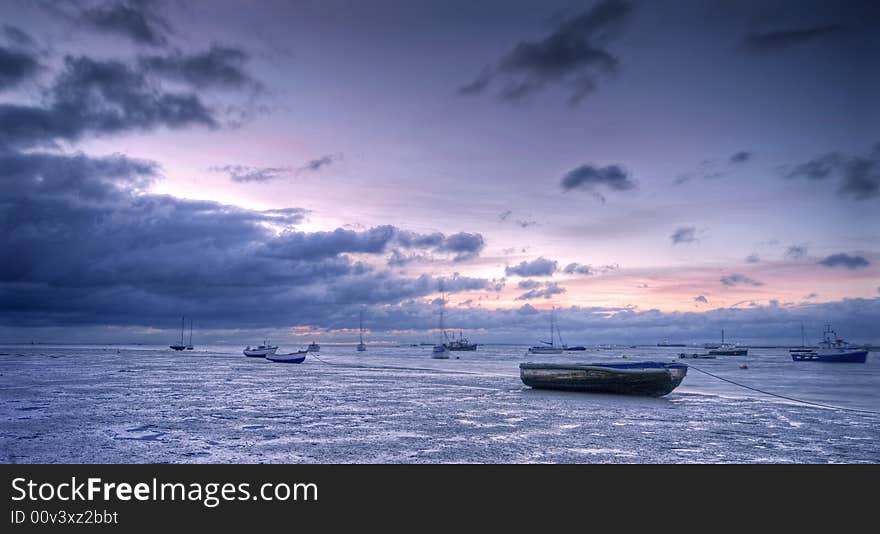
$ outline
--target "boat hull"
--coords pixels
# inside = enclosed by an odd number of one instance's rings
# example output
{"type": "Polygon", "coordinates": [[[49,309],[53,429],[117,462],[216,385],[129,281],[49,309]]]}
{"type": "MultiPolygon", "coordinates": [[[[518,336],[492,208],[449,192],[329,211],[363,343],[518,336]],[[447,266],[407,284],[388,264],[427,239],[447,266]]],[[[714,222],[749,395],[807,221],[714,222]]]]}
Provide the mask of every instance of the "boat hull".
{"type": "Polygon", "coordinates": [[[824,353],[820,351],[814,352],[791,352],[792,361],[814,361],[832,363],[865,363],[867,358],[868,350],[857,350],[837,353],[824,353]]]}
{"type": "Polygon", "coordinates": [[[538,389],[549,389],[584,392],[603,393],[658,397],[666,395],[675,389],[687,374],[687,366],[682,364],[654,362],[639,362],[626,364],[610,363],[575,364],[571,365],[561,364],[526,363],[520,364],[521,380],[528,386],[538,389]]]}
{"type": "Polygon", "coordinates": [[[446,350],[453,351],[476,351],[478,345],[474,344],[468,345],[448,345],[446,350]]]}
{"type": "Polygon", "coordinates": [[[298,353],[284,354],[278,355],[274,354],[265,356],[268,360],[279,363],[285,363],[298,364],[303,363],[306,358],[306,352],[296,352],[298,353]]]}
{"type": "Polygon", "coordinates": [[[710,355],[721,356],[746,356],[748,352],[748,349],[720,349],[716,350],[710,350],[709,353],[710,355]]]}
{"type": "Polygon", "coordinates": [[[528,349],[528,354],[562,354],[564,350],[560,348],[540,347],[532,347],[528,349]]]}
{"type": "Polygon", "coordinates": [[[186,347],[182,345],[170,345],[169,348],[176,351],[182,351],[186,349],[186,347]]]}

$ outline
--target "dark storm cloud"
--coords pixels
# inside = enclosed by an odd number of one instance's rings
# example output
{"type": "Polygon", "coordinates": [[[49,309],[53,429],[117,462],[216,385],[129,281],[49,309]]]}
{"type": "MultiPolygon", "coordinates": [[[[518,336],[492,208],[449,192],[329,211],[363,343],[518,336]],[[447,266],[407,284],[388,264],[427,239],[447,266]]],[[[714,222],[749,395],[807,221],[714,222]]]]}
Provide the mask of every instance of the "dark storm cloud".
{"type": "Polygon", "coordinates": [[[562,179],[560,185],[564,191],[580,190],[590,192],[604,203],[605,197],[599,192],[599,188],[615,191],[625,191],[635,189],[638,185],[631,178],[626,170],[617,165],[612,165],[601,167],[585,164],[565,174],[562,179]]]}
{"type": "Polygon", "coordinates": [[[300,172],[317,172],[324,168],[329,166],[333,163],[342,159],[344,155],[340,154],[333,154],[331,155],[326,155],[316,159],[311,160],[297,170],[300,172]]]}
{"type": "Polygon", "coordinates": [[[696,227],[679,227],[669,236],[673,244],[688,243],[693,242],[697,240],[696,235],[696,227]]]}
{"type": "Polygon", "coordinates": [[[845,30],[842,26],[831,24],[808,27],[749,33],[745,38],[745,44],[748,49],[758,52],[768,51],[786,48],[814,41],[818,39],[845,30]]]}
{"type": "Polygon", "coordinates": [[[876,143],[870,152],[863,155],[849,156],[840,153],[834,152],[812,159],[784,172],[784,176],[788,178],[802,179],[821,181],[836,177],[838,181],[837,195],[853,198],[857,200],[866,200],[880,196],[880,143],[876,143]]]}
{"type": "Polygon", "coordinates": [[[138,72],[121,62],[112,60],[99,61],[84,57],[68,57],[64,59],[63,69],[47,92],[47,104],[43,106],[0,104],[0,121],[4,126],[0,131],[0,146],[28,147],[38,145],[50,145],[59,140],[76,140],[86,134],[103,135],[133,130],[151,130],[161,126],[179,128],[195,125],[214,127],[218,125],[212,113],[194,93],[174,93],[162,91],[138,72]]]}
{"type": "Polygon", "coordinates": [[[288,176],[290,172],[290,168],[280,167],[257,167],[238,165],[213,166],[209,170],[213,172],[219,172],[227,174],[231,181],[242,183],[253,182],[267,182],[283,178],[288,176]]]}
{"type": "Polygon", "coordinates": [[[103,2],[80,10],[70,16],[98,31],[119,35],[130,39],[138,44],[152,46],[165,46],[172,31],[171,24],[154,10],[154,3],[146,0],[140,1],[115,1],[103,2]]]}
{"type": "Polygon", "coordinates": [[[444,238],[436,248],[439,252],[450,252],[455,254],[454,261],[462,261],[474,257],[480,253],[485,245],[484,239],[482,235],[478,233],[459,232],[444,238]]]}
{"type": "Polygon", "coordinates": [[[546,282],[538,285],[543,287],[536,287],[516,297],[516,300],[530,300],[540,298],[549,299],[558,294],[566,292],[564,287],[559,286],[557,282],[546,282]]]}
{"type": "Polygon", "coordinates": [[[34,76],[40,70],[40,65],[36,57],[29,53],[22,51],[0,46],[0,91],[14,87],[23,81],[34,76]]]}
{"type": "MultiPolygon", "coordinates": [[[[151,325],[181,313],[198,316],[218,327],[243,328],[268,325],[332,323],[347,305],[392,304],[432,294],[441,288],[449,292],[480,290],[495,291],[496,282],[477,278],[400,277],[351,258],[350,253],[380,256],[401,231],[389,225],[360,231],[300,232],[294,228],[308,212],[295,208],[254,211],[208,201],[192,201],[144,192],[160,171],[155,163],[118,156],[97,158],[5,150],[0,153],[0,172],[5,184],[0,190],[0,247],[17,260],[0,264],[0,296],[4,323],[17,325],[126,324],[151,325]]],[[[438,241],[425,240],[452,250],[473,250],[473,246],[442,235],[438,241]]]]}
{"type": "Polygon", "coordinates": [[[741,274],[732,274],[721,277],[720,280],[721,284],[728,287],[733,287],[739,285],[762,286],[763,282],[758,281],[741,274]]]}
{"type": "Polygon", "coordinates": [[[507,266],[504,272],[509,276],[514,275],[522,277],[543,276],[552,276],[557,270],[557,261],[547,259],[540,257],[530,262],[524,261],[517,265],[513,266],[507,266]]]}
{"type": "Polygon", "coordinates": [[[599,79],[617,73],[620,61],[607,48],[608,43],[616,37],[622,24],[629,18],[632,10],[630,3],[622,0],[604,0],[585,12],[561,21],[552,33],[541,40],[520,42],[493,66],[485,68],[477,78],[458,89],[460,94],[469,95],[485,92],[493,82],[500,81],[497,97],[501,100],[511,101],[523,99],[554,84],[567,84],[571,92],[569,100],[574,105],[596,89],[599,79]]]}
{"type": "Polygon", "coordinates": [[[163,55],[155,55],[141,56],[138,60],[141,68],[158,76],[184,82],[196,88],[260,89],[261,85],[244,69],[249,59],[248,53],[243,49],[227,46],[212,45],[206,52],[184,53],[179,50],[163,55]]]}
{"type": "Polygon", "coordinates": [[[856,255],[851,255],[844,253],[839,253],[837,254],[830,255],[818,262],[820,265],[831,268],[836,267],[844,267],[851,270],[866,267],[871,264],[866,258],[856,255]]]}

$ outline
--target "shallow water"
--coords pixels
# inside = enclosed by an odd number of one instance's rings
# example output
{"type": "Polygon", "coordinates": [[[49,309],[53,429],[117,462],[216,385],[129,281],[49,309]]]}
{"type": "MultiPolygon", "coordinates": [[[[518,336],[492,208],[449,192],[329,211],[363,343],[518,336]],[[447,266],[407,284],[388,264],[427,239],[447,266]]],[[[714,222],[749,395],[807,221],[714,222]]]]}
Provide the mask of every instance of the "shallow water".
{"type": "MultiPolygon", "coordinates": [[[[691,369],[680,388],[661,399],[531,390],[519,381],[518,364],[523,361],[615,361],[649,359],[672,360],[681,349],[652,348],[590,351],[559,356],[524,357],[525,347],[486,346],[475,352],[451,353],[461,359],[431,360],[429,347],[372,347],[360,354],[352,347],[328,346],[299,366],[241,356],[240,347],[210,347],[182,353],[155,346],[0,346],[0,461],[11,463],[96,463],[215,463],[310,462],[324,463],[619,462],[880,462],[880,415],[812,407],[769,397],[725,383],[691,369]]],[[[833,364],[791,361],[785,349],[751,349],[749,356],[685,361],[718,375],[764,390],[809,401],[880,412],[880,357],[872,352],[867,364],[833,364]]]]}

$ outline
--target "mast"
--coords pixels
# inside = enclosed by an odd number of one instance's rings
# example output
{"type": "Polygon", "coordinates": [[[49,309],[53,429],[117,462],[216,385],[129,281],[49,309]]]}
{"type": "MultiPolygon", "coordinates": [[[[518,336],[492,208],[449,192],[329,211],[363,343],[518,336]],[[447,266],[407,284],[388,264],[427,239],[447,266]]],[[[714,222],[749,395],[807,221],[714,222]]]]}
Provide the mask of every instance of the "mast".
{"type": "Polygon", "coordinates": [[[192,346],[192,342],[193,326],[193,321],[191,318],[190,323],[190,331],[189,342],[189,346],[192,346]]]}
{"type": "Polygon", "coordinates": [[[801,321],[801,325],[802,347],[805,347],[805,341],[804,326],[803,321],[801,321]]]}
{"type": "Polygon", "coordinates": [[[363,345],[363,328],[362,324],[363,316],[363,310],[360,310],[359,319],[360,342],[361,345],[363,345]]]}
{"type": "Polygon", "coordinates": [[[551,310],[550,335],[551,333],[550,340],[550,346],[553,347],[554,345],[554,326],[555,312],[555,308],[554,306],[551,310]]]}
{"type": "Polygon", "coordinates": [[[182,316],[181,321],[181,328],[180,341],[180,345],[184,345],[184,333],[185,317],[182,316]]]}
{"type": "Polygon", "coordinates": [[[722,346],[724,343],[724,329],[722,329],[721,332],[721,340],[722,346]]]}

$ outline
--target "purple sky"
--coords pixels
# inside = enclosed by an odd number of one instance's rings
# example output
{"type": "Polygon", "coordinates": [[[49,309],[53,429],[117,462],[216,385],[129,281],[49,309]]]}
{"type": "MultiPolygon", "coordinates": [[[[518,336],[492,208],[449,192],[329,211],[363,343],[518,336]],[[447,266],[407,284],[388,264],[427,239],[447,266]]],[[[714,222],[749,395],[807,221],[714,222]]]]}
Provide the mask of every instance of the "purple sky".
{"type": "Polygon", "coordinates": [[[204,340],[238,343],[260,337],[349,341],[362,307],[372,340],[417,341],[435,335],[439,291],[448,292],[449,325],[473,330],[474,340],[530,342],[546,329],[548,309],[555,306],[567,336],[585,343],[713,340],[722,327],[742,341],[798,342],[801,320],[818,336],[823,322],[832,322],[845,338],[880,341],[880,113],[879,8],[867,1],[603,1],[571,2],[45,2],[7,2],[0,6],[0,214],[9,261],[0,269],[0,341],[136,341],[164,343],[183,314],[194,317],[204,340]]]}

